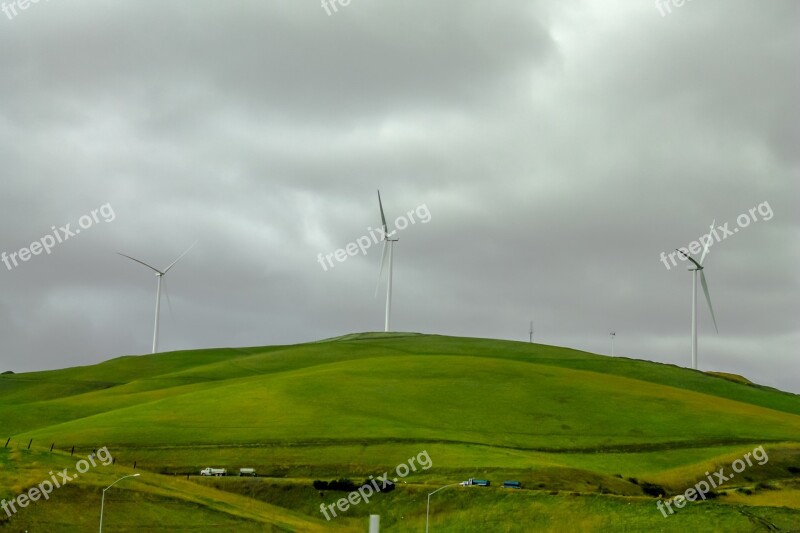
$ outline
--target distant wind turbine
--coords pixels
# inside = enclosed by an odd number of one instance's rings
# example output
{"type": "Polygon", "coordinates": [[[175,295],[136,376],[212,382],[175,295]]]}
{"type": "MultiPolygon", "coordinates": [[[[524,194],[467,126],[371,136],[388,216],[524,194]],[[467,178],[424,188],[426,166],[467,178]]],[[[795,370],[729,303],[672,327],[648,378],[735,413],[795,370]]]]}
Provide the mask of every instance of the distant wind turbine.
{"type": "Polygon", "coordinates": [[[611,355],[613,358],[614,354],[614,342],[616,333],[614,332],[610,332],[611,340],[611,355]]]}
{"type": "Polygon", "coordinates": [[[389,233],[379,191],[378,189],[378,195],[379,205],[382,222],[383,233],[382,237],[383,243],[383,249],[381,262],[375,294],[377,297],[377,292],[380,284],[388,251],[388,273],[385,316],[385,332],[390,331],[392,284],[393,252],[393,244],[399,240],[390,238],[395,234],[394,230],[389,233]]]}
{"type": "Polygon", "coordinates": [[[529,342],[532,343],[533,335],[534,334],[533,321],[530,322],[529,338],[529,342]]]}
{"type": "MultiPolygon", "coordinates": [[[[153,338],[152,353],[157,353],[158,347],[159,319],[161,287],[162,285],[162,279],[173,266],[181,259],[195,246],[196,242],[195,242],[172,263],[162,271],[142,261],[122,253],[117,253],[120,255],[143,265],[153,270],[158,279],[156,300],[155,319],[154,333],[153,338]]],[[[169,302],[169,297],[167,293],[168,304],[169,302]]],[[[165,286],[165,293],[166,291],[166,284],[165,286]]]]}
{"type": "MultiPolygon", "coordinates": [[[[694,264],[687,269],[693,273],[692,294],[692,326],[691,330],[692,340],[692,368],[697,370],[697,279],[699,274],[701,283],[709,309],[717,334],[718,332],[717,325],[704,272],[703,262],[707,255],[709,247],[710,238],[705,240],[703,252],[699,262],[681,250],[676,250],[694,264]]],[[[713,232],[715,220],[711,225],[711,229],[713,232]]]]}

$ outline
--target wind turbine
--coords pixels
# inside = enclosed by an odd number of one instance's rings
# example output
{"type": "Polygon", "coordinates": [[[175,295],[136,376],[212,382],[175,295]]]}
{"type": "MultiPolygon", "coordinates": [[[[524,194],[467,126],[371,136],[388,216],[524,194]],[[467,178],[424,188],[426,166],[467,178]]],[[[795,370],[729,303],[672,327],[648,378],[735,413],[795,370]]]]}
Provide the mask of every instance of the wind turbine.
{"type": "Polygon", "coordinates": [[[378,195],[379,205],[382,222],[383,233],[382,237],[383,243],[383,249],[381,262],[375,294],[377,297],[377,293],[383,272],[388,250],[388,273],[385,316],[385,332],[390,331],[392,284],[393,250],[393,244],[399,240],[390,238],[397,232],[394,230],[389,233],[379,191],[378,189],[378,195]]]}
{"type": "MultiPolygon", "coordinates": [[[[710,238],[705,240],[703,252],[699,262],[681,250],[676,250],[694,264],[687,269],[693,273],[692,294],[692,326],[691,330],[692,338],[692,368],[697,370],[697,279],[699,274],[701,283],[709,309],[717,334],[718,332],[717,324],[714,313],[704,272],[703,262],[708,252],[710,238]]],[[[711,224],[710,228],[713,232],[715,220],[711,224]]]]}
{"type": "Polygon", "coordinates": [[[611,355],[613,358],[614,354],[614,342],[616,333],[612,331],[611,333],[610,331],[611,343],[611,355]]]}
{"type": "Polygon", "coordinates": [[[529,342],[532,343],[533,335],[534,334],[533,321],[530,322],[529,338],[529,342]]]}
{"type": "MultiPolygon", "coordinates": [[[[158,279],[156,301],[154,334],[153,338],[152,353],[156,353],[158,349],[159,316],[160,306],[160,298],[162,282],[162,279],[173,266],[181,259],[195,246],[196,242],[195,242],[172,263],[162,271],[142,261],[122,253],[117,253],[120,255],[143,265],[153,270],[158,279]]],[[[167,293],[168,304],[169,302],[169,297],[167,293]]],[[[165,286],[165,293],[166,291],[166,284],[165,286]]]]}

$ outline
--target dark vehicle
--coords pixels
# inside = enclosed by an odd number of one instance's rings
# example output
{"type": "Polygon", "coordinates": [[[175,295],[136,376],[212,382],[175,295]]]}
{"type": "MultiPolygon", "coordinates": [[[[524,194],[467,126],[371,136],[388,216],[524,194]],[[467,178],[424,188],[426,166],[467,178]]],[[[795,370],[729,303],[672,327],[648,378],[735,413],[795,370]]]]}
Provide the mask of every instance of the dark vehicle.
{"type": "Polygon", "coordinates": [[[521,489],[522,487],[521,483],[517,481],[504,481],[503,486],[503,488],[508,488],[521,489]]]}

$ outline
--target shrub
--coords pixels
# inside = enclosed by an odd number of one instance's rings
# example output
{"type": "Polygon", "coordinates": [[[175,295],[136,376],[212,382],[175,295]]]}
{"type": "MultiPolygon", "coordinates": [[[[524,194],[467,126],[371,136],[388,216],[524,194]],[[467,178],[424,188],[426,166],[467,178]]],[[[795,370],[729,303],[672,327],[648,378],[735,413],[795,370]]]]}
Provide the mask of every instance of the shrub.
{"type": "MultiPolygon", "coordinates": [[[[387,480],[387,486],[383,488],[383,481],[374,481],[377,483],[379,488],[380,488],[380,492],[390,492],[396,489],[396,484],[389,480],[387,480]]],[[[366,479],[361,485],[361,487],[368,486],[374,490],[374,486],[372,484],[372,480],[366,479]]]]}
{"type": "Polygon", "coordinates": [[[328,482],[319,480],[313,481],[313,487],[317,490],[327,490],[351,492],[359,488],[352,481],[346,478],[342,478],[328,482]]]}
{"type": "Polygon", "coordinates": [[[350,480],[346,478],[340,478],[339,480],[331,481],[328,486],[329,490],[350,492],[356,490],[357,486],[350,480]]]}
{"type": "Polygon", "coordinates": [[[659,485],[646,482],[641,482],[640,486],[645,494],[654,497],[658,497],[666,493],[665,489],[659,485]]]}

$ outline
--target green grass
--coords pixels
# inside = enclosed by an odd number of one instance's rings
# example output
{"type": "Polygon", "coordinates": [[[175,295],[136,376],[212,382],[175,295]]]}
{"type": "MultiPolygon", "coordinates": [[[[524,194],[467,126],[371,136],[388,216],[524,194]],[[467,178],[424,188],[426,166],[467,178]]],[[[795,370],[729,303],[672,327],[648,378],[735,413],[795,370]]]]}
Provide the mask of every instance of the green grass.
{"type": "MultiPolygon", "coordinates": [[[[302,345],[190,351],[115,359],[98,365],[36,373],[0,376],[0,426],[14,451],[0,454],[0,479],[8,482],[21,475],[30,457],[21,452],[32,438],[35,450],[88,450],[106,445],[116,456],[119,468],[137,467],[176,487],[131,492],[131,498],[157,521],[159,504],[197,510],[197,523],[209,525],[240,521],[237,531],[264,524],[289,530],[306,527],[288,523],[305,516],[318,521],[319,495],[309,486],[312,479],[361,478],[388,470],[425,449],[435,465],[408,478],[408,485],[354,513],[356,517],[380,510],[391,531],[419,530],[420,495],[437,486],[471,477],[519,480],[534,491],[444,491],[435,496],[442,503],[437,530],[469,531],[473,521],[497,521],[498,532],[529,522],[532,530],[674,531],[693,523],[697,531],[742,530],[749,524],[798,518],[797,490],[785,484],[800,463],[800,397],[753,384],[746,380],[625,358],[610,358],[564,348],[516,342],[409,334],[356,334],[302,345]],[[751,467],[730,489],[775,482],[775,493],[753,495],[751,506],[745,496],[735,495],[698,505],[666,520],[655,510],[654,504],[630,478],[659,484],[673,495],[760,444],[771,454],[768,465],[751,467]],[[195,473],[204,466],[253,467],[269,478],[252,487],[235,480],[204,480],[201,485],[171,474],[195,473]],[[230,513],[215,504],[224,494],[233,497],[242,487],[249,492],[236,505],[255,500],[278,504],[251,514],[230,513]],[[475,508],[461,500],[468,497],[481,501],[475,508]]],[[[30,514],[32,520],[47,520],[58,506],[49,501],[30,514]]],[[[347,516],[334,525],[363,530],[364,521],[347,516]]],[[[72,489],[81,494],[92,489],[79,484],[72,489]]]]}
{"type": "MultiPolygon", "coordinates": [[[[201,531],[213,526],[230,531],[320,531],[330,529],[318,520],[250,498],[201,486],[186,480],[139,471],[140,477],[124,480],[107,492],[104,513],[104,529],[108,531],[151,531],[161,529],[172,531],[201,531]]],[[[9,519],[4,511],[0,511],[0,528],[10,523],[17,530],[59,532],[94,531],[98,527],[102,489],[121,477],[138,472],[118,465],[105,465],[97,459],[97,465],[84,474],[76,474],[76,463],[87,456],[77,454],[73,457],[63,453],[29,449],[0,449],[0,499],[10,500],[51,478],[52,474],[66,468],[68,476],[75,479],[53,490],[48,499],[31,502],[24,508],[17,507],[17,512],[9,519]]]]}

